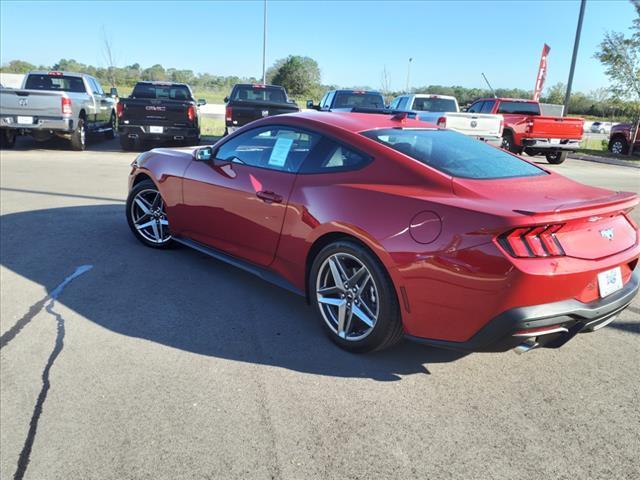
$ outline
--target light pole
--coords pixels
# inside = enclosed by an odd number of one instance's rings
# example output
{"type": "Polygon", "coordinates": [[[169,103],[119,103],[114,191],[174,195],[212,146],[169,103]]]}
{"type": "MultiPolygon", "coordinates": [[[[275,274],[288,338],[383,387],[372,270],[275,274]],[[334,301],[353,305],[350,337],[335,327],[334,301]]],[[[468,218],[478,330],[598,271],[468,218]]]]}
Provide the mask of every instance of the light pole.
{"type": "Polygon", "coordinates": [[[576,61],[580,40],[581,33],[584,14],[586,4],[586,0],[581,0],[580,10],[574,43],[574,47],[570,69],[567,87],[564,101],[563,116],[567,115],[568,111],[573,80],[576,61]]]}
{"type": "Polygon", "coordinates": [[[406,84],[406,92],[409,93],[410,75],[410,70],[412,59],[412,57],[410,57],[408,61],[407,79],[406,84]]]}
{"type": "Polygon", "coordinates": [[[263,31],[263,47],[262,70],[262,83],[266,85],[266,51],[267,29],[267,0],[264,0],[264,8],[263,31]]]}

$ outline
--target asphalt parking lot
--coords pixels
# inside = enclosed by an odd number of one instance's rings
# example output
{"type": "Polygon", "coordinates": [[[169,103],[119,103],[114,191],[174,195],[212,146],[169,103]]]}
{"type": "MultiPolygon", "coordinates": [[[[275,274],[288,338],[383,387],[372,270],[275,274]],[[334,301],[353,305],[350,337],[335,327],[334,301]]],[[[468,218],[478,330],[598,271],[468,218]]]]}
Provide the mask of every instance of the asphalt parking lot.
{"type": "MultiPolygon", "coordinates": [[[[560,350],[539,350],[520,356],[513,353],[468,355],[433,349],[406,342],[389,351],[359,357],[341,351],[324,336],[320,321],[302,299],[237,269],[185,248],[159,252],[143,247],[128,230],[124,214],[128,168],[136,153],[120,153],[117,141],[95,144],[86,152],[69,152],[65,144],[42,147],[21,138],[15,150],[0,153],[1,348],[0,353],[0,478],[53,479],[510,479],[514,478],[623,479],[640,478],[640,298],[617,321],[596,333],[579,336],[560,350]]],[[[640,193],[640,170],[568,159],[567,163],[549,168],[589,184],[640,193]]]]}

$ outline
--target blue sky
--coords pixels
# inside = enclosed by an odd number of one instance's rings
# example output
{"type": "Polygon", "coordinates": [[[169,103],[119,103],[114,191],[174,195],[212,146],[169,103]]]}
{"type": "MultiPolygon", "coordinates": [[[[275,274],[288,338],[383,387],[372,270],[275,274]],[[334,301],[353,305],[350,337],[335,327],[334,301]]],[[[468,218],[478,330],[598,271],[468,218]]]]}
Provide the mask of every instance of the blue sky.
{"type": "MultiPolygon", "coordinates": [[[[540,54],[544,41],[551,46],[546,87],[567,79],[579,7],[578,0],[532,1],[373,1],[337,2],[268,0],[268,21],[267,65],[290,54],[311,56],[320,64],[323,83],[345,86],[366,85],[379,89],[382,69],[386,66],[393,89],[399,90],[405,87],[408,57],[412,57],[411,86],[430,84],[484,86],[480,73],[484,71],[494,86],[533,89],[540,54]]],[[[261,76],[263,2],[243,1],[232,2],[220,1],[65,2],[0,0],[0,60],[3,64],[15,58],[49,66],[61,58],[71,58],[84,63],[105,66],[102,50],[102,27],[111,36],[118,66],[139,62],[144,68],[159,62],[165,66],[223,75],[261,76]]],[[[635,12],[627,0],[588,0],[573,90],[586,91],[607,85],[607,80],[593,53],[606,30],[627,31],[635,12]]]]}

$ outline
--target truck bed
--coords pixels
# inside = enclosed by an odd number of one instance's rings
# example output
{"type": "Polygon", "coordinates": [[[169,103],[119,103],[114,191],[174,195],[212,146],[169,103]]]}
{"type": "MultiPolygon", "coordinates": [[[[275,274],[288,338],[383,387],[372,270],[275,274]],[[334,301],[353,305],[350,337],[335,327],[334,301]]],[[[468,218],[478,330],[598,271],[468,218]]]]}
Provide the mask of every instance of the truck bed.
{"type": "Polygon", "coordinates": [[[526,134],[527,137],[534,138],[574,139],[579,140],[582,138],[584,121],[580,118],[562,117],[533,116],[528,118],[531,126],[526,134]]]}

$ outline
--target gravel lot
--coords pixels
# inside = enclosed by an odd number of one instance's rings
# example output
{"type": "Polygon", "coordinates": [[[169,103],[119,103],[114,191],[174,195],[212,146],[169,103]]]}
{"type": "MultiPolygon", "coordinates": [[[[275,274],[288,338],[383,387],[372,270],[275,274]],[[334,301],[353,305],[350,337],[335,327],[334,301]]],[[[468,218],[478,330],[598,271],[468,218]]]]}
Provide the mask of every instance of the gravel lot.
{"type": "MultiPolygon", "coordinates": [[[[538,350],[519,357],[513,353],[466,355],[405,343],[387,352],[354,357],[338,349],[323,334],[319,320],[300,298],[234,268],[184,248],[161,253],[144,247],[129,233],[124,214],[127,173],[135,154],[120,152],[116,141],[93,144],[88,152],[69,152],[64,145],[43,147],[21,138],[15,150],[0,153],[1,223],[0,478],[53,479],[468,479],[515,478],[628,479],[640,477],[640,298],[611,326],[592,334],[579,336],[560,350],[538,350]],[[83,265],[93,266],[59,289],[54,289],[83,265]]],[[[568,159],[564,165],[547,167],[589,184],[640,192],[640,170],[568,159]]]]}

